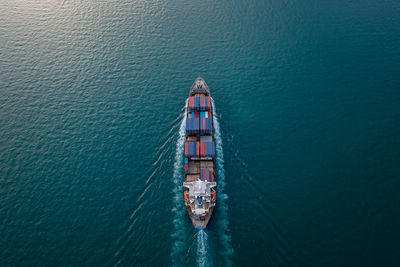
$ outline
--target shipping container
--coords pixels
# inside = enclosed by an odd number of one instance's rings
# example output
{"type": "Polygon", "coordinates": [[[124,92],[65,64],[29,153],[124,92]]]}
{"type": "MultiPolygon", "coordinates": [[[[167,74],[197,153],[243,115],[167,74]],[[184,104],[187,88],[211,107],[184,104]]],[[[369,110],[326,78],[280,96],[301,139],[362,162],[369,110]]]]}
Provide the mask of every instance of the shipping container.
{"type": "Polygon", "coordinates": [[[205,143],[204,142],[200,142],[200,155],[201,157],[205,157],[206,147],[205,143]]]}
{"type": "Polygon", "coordinates": [[[199,157],[199,142],[186,142],[185,145],[185,157],[191,158],[195,157],[199,157]]]}
{"type": "Polygon", "coordinates": [[[200,150],[200,157],[209,157],[214,158],[215,154],[214,142],[200,142],[200,146],[199,144],[200,150]]]}
{"type": "Polygon", "coordinates": [[[210,110],[211,106],[211,100],[209,96],[192,96],[190,97],[189,98],[188,105],[189,111],[206,111],[210,110]]]}
{"type": "Polygon", "coordinates": [[[205,111],[210,110],[211,106],[211,104],[210,97],[208,96],[201,96],[200,99],[200,110],[201,110],[205,111]]]}
{"type": "Polygon", "coordinates": [[[189,110],[194,110],[194,96],[190,96],[192,97],[189,97],[189,103],[188,104],[189,110]]]}
{"type": "Polygon", "coordinates": [[[213,141],[212,136],[208,135],[204,136],[200,136],[200,142],[212,142],[213,141]]]}
{"type": "Polygon", "coordinates": [[[207,118],[201,118],[200,121],[200,134],[203,135],[211,135],[212,131],[211,123],[211,119],[207,118]]]}
{"type": "Polygon", "coordinates": [[[202,168],[200,171],[200,180],[203,181],[212,182],[214,181],[214,177],[213,173],[210,169],[206,168],[202,168]]]}
{"type": "Polygon", "coordinates": [[[204,143],[206,144],[206,155],[204,156],[209,157],[210,157],[214,158],[215,154],[215,151],[214,142],[208,142],[204,143]]]}
{"type": "Polygon", "coordinates": [[[199,118],[186,118],[186,133],[189,135],[191,135],[199,133],[199,118]]]}
{"type": "Polygon", "coordinates": [[[197,96],[195,96],[194,101],[194,108],[195,110],[199,110],[200,108],[200,98],[197,96]]]}

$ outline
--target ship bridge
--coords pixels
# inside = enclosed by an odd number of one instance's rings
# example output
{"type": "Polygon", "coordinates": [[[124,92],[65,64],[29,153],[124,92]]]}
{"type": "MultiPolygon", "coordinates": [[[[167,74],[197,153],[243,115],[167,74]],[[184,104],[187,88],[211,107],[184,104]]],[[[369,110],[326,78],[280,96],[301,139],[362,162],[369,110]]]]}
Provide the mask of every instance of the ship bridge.
{"type": "Polygon", "coordinates": [[[188,201],[190,205],[192,211],[195,215],[199,215],[201,216],[207,213],[210,207],[214,205],[211,198],[212,193],[215,192],[216,182],[205,182],[200,180],[192,182],[183,182],[183,186],[189,189],[188,196],[188,201]]]}

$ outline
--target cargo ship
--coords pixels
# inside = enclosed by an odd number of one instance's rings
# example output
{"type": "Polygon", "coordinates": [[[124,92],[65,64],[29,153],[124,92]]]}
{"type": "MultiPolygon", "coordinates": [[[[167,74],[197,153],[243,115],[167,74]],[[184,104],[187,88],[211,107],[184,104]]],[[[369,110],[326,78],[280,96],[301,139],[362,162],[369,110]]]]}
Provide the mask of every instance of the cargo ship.
{"type": "Polygon", "coordinates": [[[199,77],[195,81],[192,86],[190,92],[186,111],[186,135],[185,146],[184,181],[183,185],[184,191],[184,199],[188,214],[195,228],[200,229],[206,228],[214,210],[216,203],[216,193],[215,164],[214,124],[213,119],[213,104],[208,87],[203,79],[199,77]]]}

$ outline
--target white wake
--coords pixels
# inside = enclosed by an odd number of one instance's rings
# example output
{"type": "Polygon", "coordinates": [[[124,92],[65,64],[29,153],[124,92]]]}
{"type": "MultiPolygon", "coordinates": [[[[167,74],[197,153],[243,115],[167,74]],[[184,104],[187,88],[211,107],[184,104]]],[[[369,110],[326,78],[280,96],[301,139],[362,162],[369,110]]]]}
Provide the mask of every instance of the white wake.
{"type": "Polygon", "coordinates": [[[220,127],[214,102],[212,99],[213,113],[213,119],[214,123],[216,152],[217,182],[217,209],[221,216],[220,215],[217,222],[218,228],[219,239],[223,246],[223,250],[221,253],[225,260],[225,265],[230,266],[232,265],[231,256],[233,253],[233,249],[231,245],[231,238],[229,228],[228,211],[228,207],[227,203],[228,195],[224,193],[225,183],[225,175],[223,153],[223,147],[221,134],[220,127]]]}
{"type": "Polygon", "coordinates": [[[187,102],[186,100],[185,111],[182,116],[183,117],[179,129],[179,134],[178,139],[176,145],[176,150],[174,166],[173,179],[174,188],[173,189],[173,210],[172,208],[173,217],[174,231],[172,235],[171,235],[174,241],[173,243],[171,255],[172,261],[174,266],[179,265],[179,260],[182,256],[185,248],[186,235],[186,231],[184,222],[184,218],[186,210],[183,200],[183,193],[182,189],[183,177],[183,154],[185,139],[185,130],[186,124],[185,115],[187,106],[187,102]]]}
{"type": "Polygon", "coordinates": [[[199,232],[197,234],[197,259],[196,257],[197,266],[201,267],[205,267],[211,265],[209,264],[211,259],[209,255],[208,254],[208,236],[205,230],[199,230],[199,232]]]}

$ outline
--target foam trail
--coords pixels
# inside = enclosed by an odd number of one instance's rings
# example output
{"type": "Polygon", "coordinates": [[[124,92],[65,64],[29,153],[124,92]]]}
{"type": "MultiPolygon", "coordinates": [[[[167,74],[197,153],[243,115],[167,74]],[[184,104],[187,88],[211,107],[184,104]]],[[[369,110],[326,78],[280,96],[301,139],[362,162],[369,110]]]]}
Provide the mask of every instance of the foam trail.
{"type": "Polygon", "coordinates": [[[197,234],[197,266],[202,267],[204,267],[209,266],[209,262],[210,258],[208,255],[208,237],[207,233],[203,230],[199,230],[199,231],[197,234]]]}
{"type": "Polygon", "coordinates": [[[215,105],[212,99],[213,112],[213,116],[215,135],[214,135],[216,146],[216,154],[217,176],[217,209],[221,216],[218,220],[217,224],[219,229],[219,237],[224,249],[222,253],[224,257],[225,261],[225,265],[232,266],[232,262],[230,257],[233,253],[233,249],[231,245],[231,238],[229,230],[228,210],[228,206],[226,202],[228,198],[228,194],[224,193],[225,181],[225,175],[223,154],[223,150],[221,133],[216,111],[215,105]]]}
{"type": "Polygon", "coordinates": [[[183,167],[183,154],[185,139],[185,130],[186,124],[185,115],[188,101],[186,100],[185,110],[180,126],[178,139],[176,145],[176,150],[174,166],[173,179],[174,188],[173,189],[173,207],[172,211],[173,215],[174,232],[171,236],[174,241],[171,254],[172,262],[174,266],[179,265],[179,261],[180,257],[183,253],[185,246],[186,235],[186,231],[184,221],[184,216],[186,210],[184,206],[183,197],[182,185],[183,181],[182,171],[183,167]]]}

